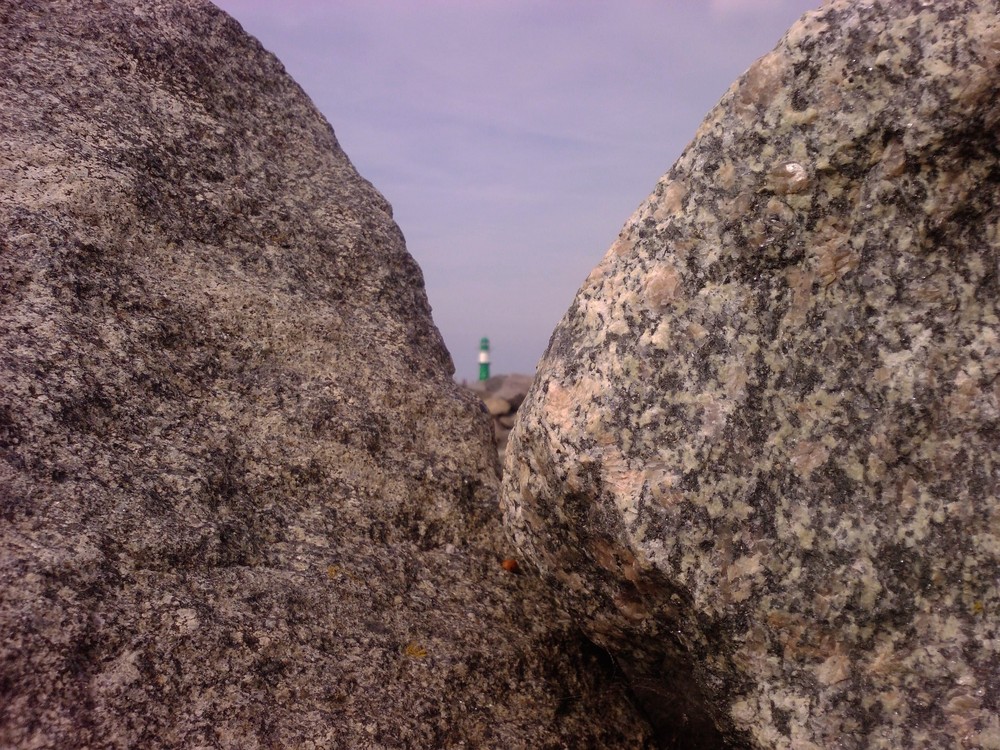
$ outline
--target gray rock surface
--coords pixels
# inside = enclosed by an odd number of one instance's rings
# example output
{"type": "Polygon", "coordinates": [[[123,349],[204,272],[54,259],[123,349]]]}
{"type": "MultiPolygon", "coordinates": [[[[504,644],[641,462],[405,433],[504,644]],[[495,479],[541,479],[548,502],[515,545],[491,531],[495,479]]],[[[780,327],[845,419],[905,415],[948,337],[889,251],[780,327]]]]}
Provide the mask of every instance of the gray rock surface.
{"type": "Polygon", "coordinates": [[[611,649],[660,720],[719,726],[720,736],[704,746],[771,748],[1000,748],[1000,309],[1000,151],[1000,10],[996,2],[853,2],[833,0],[792,27],[782,42],[733,85],[585,283],[554,335],[508,447],[502,503],[515,542],[596,641],[611,649]]]}
{"type": "Polygon", "coordinates": [[[452,365],[431,319],[421,277],[383,198],[353,169],[330,128],[279,64],[222,12],[200,0],[0,2],[0,513],[0,746],[7,748],[473,748],[645,747],[651,736],[600,652],[579,639],[569,619],[551,608],[537,580],[506,572],[489,420],[473,397],[451,381],[452,365]]]}

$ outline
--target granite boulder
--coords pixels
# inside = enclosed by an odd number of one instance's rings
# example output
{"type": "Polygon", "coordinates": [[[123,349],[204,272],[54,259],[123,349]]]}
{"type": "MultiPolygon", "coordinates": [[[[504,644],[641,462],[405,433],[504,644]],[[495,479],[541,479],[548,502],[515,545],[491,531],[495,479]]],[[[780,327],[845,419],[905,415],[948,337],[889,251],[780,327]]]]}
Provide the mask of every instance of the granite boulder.
{"type": "Polygon", "coordinates": [[[735,82],[587,280],[554,334],[507,448],[502,503],[514,542],[594,640],[613,653],[656,721],[693,727],[692,747],[813,748],[1000,748],[1000,151],[1000,6],[991,1],[880,2],[831,1],[795,24],[778,45],[735,82]]]}

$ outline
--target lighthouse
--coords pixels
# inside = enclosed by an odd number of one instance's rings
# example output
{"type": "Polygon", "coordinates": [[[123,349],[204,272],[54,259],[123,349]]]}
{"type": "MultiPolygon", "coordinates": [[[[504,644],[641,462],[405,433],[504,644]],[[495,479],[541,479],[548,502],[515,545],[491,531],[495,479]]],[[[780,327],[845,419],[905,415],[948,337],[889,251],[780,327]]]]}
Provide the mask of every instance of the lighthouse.
{"type": "Polygon", "coordinates": [[[489,379],[490,375],[490,345],[488,337],[483,337],[480,342],[479,363],[479,381],[485,381],[489,379]]]}

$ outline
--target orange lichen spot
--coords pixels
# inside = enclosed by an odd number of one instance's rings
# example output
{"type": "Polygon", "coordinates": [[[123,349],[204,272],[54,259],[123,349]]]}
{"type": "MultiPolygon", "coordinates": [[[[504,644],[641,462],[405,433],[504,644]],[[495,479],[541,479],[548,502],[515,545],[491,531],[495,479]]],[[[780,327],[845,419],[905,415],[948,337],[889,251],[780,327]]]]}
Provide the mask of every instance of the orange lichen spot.
{"type": "Polygon", "coordinates": [[[415,659],[422,659],[426,657],[428,652],[423,646],[411,641],[405,646],[404,651],[405,656],[415,659]]]}
{"type": "Polygon", "coordinates": [[[356,575],[349,570],[347,570],[338,565],[333,564],[326,567],[326,575],[330,580],[339,579],[346,579],[358,584],[363,584],[362,580],[356,575]]]}
{"type": "Polygon", "coordinates": [[[519,566],[517,560],[510,558],[505,558],[501,563],[501,567],[506,571],[512,573],[517,573],[519,570],[519,566]]]}

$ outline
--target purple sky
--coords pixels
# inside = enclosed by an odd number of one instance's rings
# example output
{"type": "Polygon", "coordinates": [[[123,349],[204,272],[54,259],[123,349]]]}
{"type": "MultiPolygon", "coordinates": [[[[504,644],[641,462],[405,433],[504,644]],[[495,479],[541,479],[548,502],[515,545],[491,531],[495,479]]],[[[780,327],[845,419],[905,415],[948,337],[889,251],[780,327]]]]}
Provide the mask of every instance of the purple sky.
{"type": "Polygon", "coordinates": [[[775,44],[791,23],[821,0],[563,0],[215,0],[279,58],[329,121],[353,164],[389,199],[410,251],[423,270],[435,320],[456,363],[457,378],[476,379],[479,337],[491,338],[493,373],[533,371],[551,332],[571,302],[579,285],[611,244],[624,222],[678,157],[704,117],[738,75],[775,44]]]}

